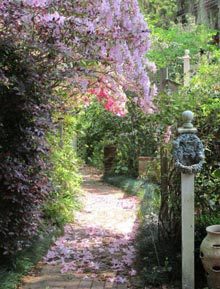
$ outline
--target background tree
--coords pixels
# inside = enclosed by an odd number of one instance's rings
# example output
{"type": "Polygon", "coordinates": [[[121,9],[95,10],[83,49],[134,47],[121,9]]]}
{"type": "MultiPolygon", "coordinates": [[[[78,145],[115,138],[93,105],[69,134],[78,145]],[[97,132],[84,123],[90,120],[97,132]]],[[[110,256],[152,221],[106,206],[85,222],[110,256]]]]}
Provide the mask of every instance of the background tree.
{"type": "Polygon", "coordinates": [[[176,19],[177,5],[175,0],[171,0],[171,1],[167,0],[163,1],[157,0],[139,0],[140,6],[149,23],[153,26],[160,27],[165,27],[163,28],[169,27],[170,23],[176,19]]]}

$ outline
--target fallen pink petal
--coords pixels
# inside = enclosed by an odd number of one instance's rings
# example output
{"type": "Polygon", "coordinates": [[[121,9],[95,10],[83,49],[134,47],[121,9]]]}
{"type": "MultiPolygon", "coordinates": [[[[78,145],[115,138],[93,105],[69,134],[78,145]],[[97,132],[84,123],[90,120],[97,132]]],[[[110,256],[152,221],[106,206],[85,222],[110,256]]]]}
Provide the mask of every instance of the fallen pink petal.
{"type": "Polygon", "coordinates": [[[137,197],[128,197],[121,191],[107,185],[108,194],[105,194],[92,184],[89,183],[84,186],[85,192],[81,199],[84,206],[83,210],[77,213],[75,223],[66,225],[65,230],[65,235],[59,238],[48,252],[45,258],[45,263],[61,264],[61,273],[74,272],[77,274],[83,274],[83,279],[94,278],[94,280],[101,279],[109,282],[121,284],[128,284],[131,277],[136,275],[136,271],[132,268],[136,255],[133,243],[137,229],[138,224],[136,214],[137,216],[138,201],[137,197]],[[112,277],[104,274],[103,272],[111,272],[112,277]]]}

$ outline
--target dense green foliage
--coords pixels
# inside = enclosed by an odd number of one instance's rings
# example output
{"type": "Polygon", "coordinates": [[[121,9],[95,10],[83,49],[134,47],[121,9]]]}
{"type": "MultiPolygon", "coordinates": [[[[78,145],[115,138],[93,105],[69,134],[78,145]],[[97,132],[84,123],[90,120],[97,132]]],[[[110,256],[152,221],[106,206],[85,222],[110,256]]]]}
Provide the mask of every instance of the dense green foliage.
{"type": "MultiPolygon", "coordinates": [[[[117,146],[117,153],[115,162],[114,171],[117,174],[124,174],[137,176],[138,161],[137,160],[138,156],[156,156],[157,146],[155,136],[155,128],[150,125],[149,120],[150,116],[145,114],[131,101],[130,101],[128,107],[129,112],[124,118],[115,116],[110,113],[105,111],[99,104],[95,103],[89,107],[85,113],[81,115],[79,122],[78,129],[80,133],[79,138],[82,147],[86,147],[85,156],[86,161],[100,167],[103,163],[103,150],[106,145],[113,144],[117,146]]],[[[133,98],[130,95],[130,100],[133,98]]]]}
{"type": "Polygon", "coordinates": [[[160,27],[152,28],[152,48],[149,54],[151,59],[156,63],[157,67],[164,67],[174,65],[178,63],[182,63],[182,59],[179,59],[183,56],[186,49],[190,49],[191,61],[193,63],[197,63],[200,61],[201,53],[207,53],[212,51],[215,47],[211,44],[212,36],[215,32],[212,30],[204,26],[199,26],[195,24],[192,19],[190,23],[183,25],[177,24],[173,24],[168,28],[166,30],[160,27]]]}
{"type": "Polygon", "coordinates": [[[175,0],[166,0],[162,1],[158,0],[139,0],[140,7],[142,10],[151,26],[158,27],[165,27],[163,28],[169,27],[170,23],[175,20],[176,16],[177,7],[176,2],[175,0]]]}
{"type": "MultiPolygon", "coordinates": [[[[53,185],[53,189],[51,191],[48,199],[43,208],[44,216],[52,223],[61,226],[68,222],[73,221],[74,217],[74,210],[79,208],[78,196],[80,192],[80,187],[81,179],[78,173],[79,161],[77,160],[76,153],[73,146],[74,135],[75,117],[71,115],[63,115],[62,120],[57,121],[57,129],[49,133],[47,139],[50,146],[50,159],[52,164],[52,168],[49,174],[50,179],[53,185]]],[[[54,122],[59,118],[59,114],[54,117],[54,122]]]]}

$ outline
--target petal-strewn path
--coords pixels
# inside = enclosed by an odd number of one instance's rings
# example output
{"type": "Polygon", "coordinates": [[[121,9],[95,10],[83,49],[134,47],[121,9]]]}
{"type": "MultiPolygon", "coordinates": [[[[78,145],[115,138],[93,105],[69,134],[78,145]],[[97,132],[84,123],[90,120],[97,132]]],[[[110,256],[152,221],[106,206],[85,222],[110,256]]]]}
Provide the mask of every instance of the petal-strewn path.
{"type": "Polygon", "coordinates": [[[136,197],[128,197],[121,190],[103,183],[100,180],[100,176],[95,169],[86,167],[82,170],[84,179],[83,188],[82,202],[84,206],[82,211],[77,213],[74,224],[68,224],[65,228],[65,234],[55,242],[48,252],[42,263],[39,264],[39,272],[33,276],[24,277],[24,283],[21,289],[71,289],[82,289],[125,288],[132,287],[131,282],[136,273],[133,265],[135,258],[134,240],[135,232],[137,226],[136,219],[138,200],[136,197]]]}

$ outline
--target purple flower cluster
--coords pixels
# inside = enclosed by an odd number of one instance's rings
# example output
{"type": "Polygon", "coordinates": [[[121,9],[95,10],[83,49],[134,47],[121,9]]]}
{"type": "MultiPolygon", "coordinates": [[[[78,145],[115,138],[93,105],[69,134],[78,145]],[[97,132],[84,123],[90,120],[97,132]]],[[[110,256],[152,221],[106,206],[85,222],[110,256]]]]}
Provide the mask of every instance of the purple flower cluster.
{"type": "Polygon", "coordinates": [[[43,0],[25,0],[21,1],[3,0],[0,6],[0,25],[2,33],[14,37],[18,44],[31,44],[33,48],[33,58],[40,54],[43,58],[50,56],[50,69],[53,68],[53,79],[57,77],[62,82],[68,81],[75,94],[80,92],[84,94],[95,94],[107,109],[118,115],[125,115],[127,97],[124,92],[128,90],[135,91],[139,96],[138,104],[142,107],[145,112],[152,112],[154,108],[152,100],[155,90],[152,90],[147,72],[149,70],[155,71],[155,66],[146,59],[146,53],[150,47],[149,30],[143,16],[140,11],[137,0],[124,1],[120,0],[96,0],[92,1],[86,0],[65,1],[57,0],[53,1],[43,0]],[[105,91],[100,98],[100,90],[105,91]]]}

